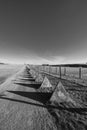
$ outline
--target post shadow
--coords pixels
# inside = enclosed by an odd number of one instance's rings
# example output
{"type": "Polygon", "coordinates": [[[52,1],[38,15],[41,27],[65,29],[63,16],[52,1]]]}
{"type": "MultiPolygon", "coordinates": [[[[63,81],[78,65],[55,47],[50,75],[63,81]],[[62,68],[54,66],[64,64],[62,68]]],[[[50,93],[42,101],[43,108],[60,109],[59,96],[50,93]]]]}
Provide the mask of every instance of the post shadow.
{"type": "Polygon", "coordinates": [[[30,102],[17,99],[10,98],[1,96],[0,95],[0,99],[9,100],[10,101],[22,103],[32,105],[39,107],[46,108],[55,108],[55,106],[52,106],[44,104],[34,103],[30,102]]]}
{"type": "Polygon", "coordinates": [[[19,79],[22,80],[28,81],[33,79],[35,78],[27,78],[23,77],[19,79]]]}
{"type": "Polygon", "coordinates": [[[20,80],[25,81],[34,81],[35,83],[35,79],[33,78],[29,78],[23,79],[25,78],[20,78],[20,80]]]}
{"type": "Polygon", "coordinates": [[[42,103],[46,103],[50,98],[52,94],[52,93],[38,92],[30,92],[16,91],[6,91],[8,92],[19,95],[20,96],[26,97],[40,102],[42,103]]]}
{"type": "Polygon", "coordinates": [[[23,75],[23,77],[29,77],[34,78],[30,75],[23,75]]]}
{"type": "Polygon", "coordinates": [[[36,89],[39,89],[41,85],[41,83],[21,83],[17,82],[19,83],[15,82],[14,84],[23,85],[21,86],[28,87],[36,89]]]}
{"type": "Polygon", "coordinates": [[[34,78],[30,78],[27,80],[31,81],[35,81],[35,79],[34,78]]]}
{"type": "Polygon", "coordinates": [[[21,78],[18,80],[23,81],[29,81],[29,79],[27,78],[21,78]]]}
{"type": "MultiPolygon", "coordinates": [[[[64,110],[69,112],[81,114],[83,115],[84,114],[85,115],[84,111],[85,112],[87,112],[87,108],[67,108],[59,106],[56,106],[48,104],[44,104],[34,103],[30,102],[17,99],[10,98],[6,97],[0,96],[0,99],[9,100],[10,101],[22,103],[32,105],[39,107],[46,108],[48,109],[48,112],[52,114],[52,110],[59,110],[64,111],[64,110]]],[[[35,99],[35,101],[36,101],[36,100],[35,99]]]]}

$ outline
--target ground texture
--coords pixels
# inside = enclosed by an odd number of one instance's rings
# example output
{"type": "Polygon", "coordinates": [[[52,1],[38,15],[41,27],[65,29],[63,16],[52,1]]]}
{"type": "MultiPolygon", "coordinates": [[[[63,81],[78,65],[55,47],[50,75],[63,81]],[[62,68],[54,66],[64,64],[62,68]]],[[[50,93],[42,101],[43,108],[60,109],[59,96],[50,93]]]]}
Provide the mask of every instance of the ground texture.
{"type": "Polygon", "coordinates": [[[26,68],[26,66],[6,66],[1,68],[2,75],[1,74],[0,85],[0,130],[86,130],[87,128],[87,117],[86,113],[87,107],[87,96],[86,87],[80,86],[78,86],[78,85],[65,80],[57,79],[59,78],[54,78],[43,73],[42,72],[42,77],[47,76],[47,77],[54,88],[51,92],[42,90],[39,89],[40,85],[41,84],[37,84],[33,81],[31,81],[32,77],[26,68]],[[52,95],[52,91],[53,91],[60,80],[61,80],[66,90],[77,104],[81,105],[80,106],[79,108],[74,108],[72,104],[67,104],[66,102],[59,104],[55,102],[49,102],[49,100],[52,95]],[[3,81],[2,76],[4,78],[5,77],[3,81]]]}

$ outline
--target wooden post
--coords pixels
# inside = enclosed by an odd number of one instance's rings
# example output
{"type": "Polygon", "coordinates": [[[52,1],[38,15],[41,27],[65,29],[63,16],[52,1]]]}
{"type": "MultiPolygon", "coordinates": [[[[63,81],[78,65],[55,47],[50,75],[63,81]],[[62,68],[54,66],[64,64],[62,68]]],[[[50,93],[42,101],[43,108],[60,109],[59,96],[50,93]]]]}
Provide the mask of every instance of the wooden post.
{"type": "Polygon", "coordinates": [[[53,73],[53,65],[51,68],[51,72],[53,73]]]}
{"type": "Polygon", "coordinates": [[[57,73],[57,66],[56,68],[56,75],[57,73]]]}
{"type": "Polygon", "coordinates": [[[49,66],[49,75],[50,73],[50,64],[49,66]]]}
{"type": "Polygon", "coordinates": [[[56,72],[55,73],[56,70],[55,65],[54,67],[54,75],[56,72]]]}
{"type": "Polygon", "coordinates": [[[46,67],[46,73],[47,71],[47,65],[46,67]]]}
{"type": "Polygon", "coordinates": [[[39,71],[39,64],[38,66],[38,73],[39,71]]]}
{"type": "Polygon", "coordinates": [[[49,73],[51,73],[50,69],[51,67],[50,65],[49,67],[49,73]]]}
{"type": "Polygon", "coordinates": [[[52,73],[52,70],[50,65],[50,73],[52,73]]]}
{"type": "Polygon", "coordinates": [[[43,64],[43,71],[45,71],[45,68],[43,64]]]}
{"type": "Polygon", "coordinates": [[[66,68],[64,66],[64,77],[66,74],[66,68]]]}
{"type": "Polygon", "coordinates": [[[61,66],[59,66],[60,77],[61,79],[61,66]]]}
{"type": "Polygon", "coordinates": [[[46,65],[45,67],[45,73],[46,71],[46,65]]]}
{"type": "Polygon", "coordinates": [[[79,79],[81,79],[81,66],[79,69],[79,79]]]}
{"type": "Polygon", "coordinates": [[[55,66],[53,67],[54,69],[54,75],[55,73],[55,66]]]}
{"type": "Polygon", "coordinates": [[[48,68],[49,69],[47,65],[47,71],[48,73],[49,71],[48,68]]]}

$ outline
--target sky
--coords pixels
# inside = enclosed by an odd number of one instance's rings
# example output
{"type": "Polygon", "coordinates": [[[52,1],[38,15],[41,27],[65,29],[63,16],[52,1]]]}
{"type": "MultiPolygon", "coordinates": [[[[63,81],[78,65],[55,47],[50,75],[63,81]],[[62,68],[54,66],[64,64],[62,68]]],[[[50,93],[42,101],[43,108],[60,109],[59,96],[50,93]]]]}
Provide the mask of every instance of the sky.
{"type": "Polygon", "coordinates": [[[83,63],[87,62],[87,0],[0,0],[0,62],[19,63],[41,64],[49,63],[47,64],[57,64],[78,63],[83,63]]]}

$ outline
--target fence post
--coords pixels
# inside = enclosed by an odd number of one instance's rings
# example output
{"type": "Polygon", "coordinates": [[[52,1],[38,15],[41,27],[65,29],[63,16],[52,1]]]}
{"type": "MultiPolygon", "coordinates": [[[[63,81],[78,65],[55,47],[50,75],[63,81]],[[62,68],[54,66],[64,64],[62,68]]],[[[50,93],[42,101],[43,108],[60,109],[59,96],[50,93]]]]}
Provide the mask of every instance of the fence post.
{"type": "Polygon", "coordinates": [[[43,70],[45,73],[45,66],[43,66],[43,70]]]}
{"type": "Polygon", "coordinates": [[[57,73],[57,66],[56,68],[56,75],[57,73]]]}
{"type": "Polygon", "coordinates": [[[43,68],[43,69],[45,73],[45,65],[43,68]]]}
{"type": "Polygon", "coordinates": [[[40,70],[40,66],[38,64],[38,73],[40,70]]]}
{"type": "Polygon", "coordinates": [[[50,75],[51,73],[51,65],[48,67],[50,67],[49,70],[50,75]]]}
{"type": "Polygon", "coordinates": [[[49,75],[50,73],[50,64],[48,69],[49,75]]]}
{"type": "Polygon", "coordinates": [[[44,71],[44,66],[42,66],[42,71],[44,71]]]}
{"type": "Polygon", "coordinates": [[[79,79],[81,79],[81,66],[79,69],[79,79]]]}
{"type": "Polygon", "coordinates": [[[50,64],[49,66],[49,75],[50,73],[50,64]]]}
{"type": "Polygon", "coordinates": [[[51,65],[50,67],[50,74],[51,72],[51,65]]]}
{"type": "Polygon", "coordinates": [[[46,71],[46,65],[45,67],[45,73],[46,71]]]}
{"type": "Polygon", "coordinates": [[[66,67],[64,67],[64,77],[66,74],[66,67]]]}
{"type": "Polygon", "coordinates": [[[60,71],[59,75],[60,73],[60,79],[61,77],[61,66],[59,66],[59,73],[60,71]]]}

